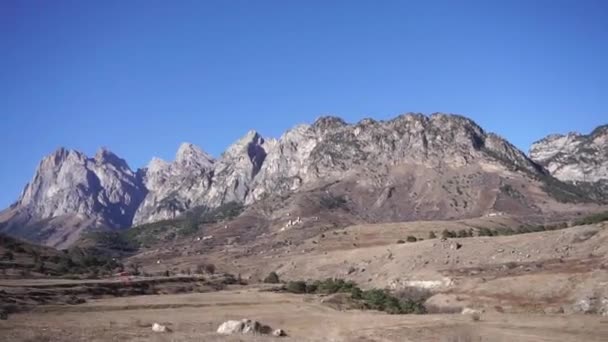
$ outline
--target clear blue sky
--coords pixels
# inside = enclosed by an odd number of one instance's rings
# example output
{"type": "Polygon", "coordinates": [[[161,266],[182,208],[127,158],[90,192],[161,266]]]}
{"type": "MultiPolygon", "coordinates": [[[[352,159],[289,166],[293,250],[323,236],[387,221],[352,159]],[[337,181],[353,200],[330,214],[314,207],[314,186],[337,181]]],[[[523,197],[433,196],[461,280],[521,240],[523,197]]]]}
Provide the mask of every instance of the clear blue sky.
{"type": "Polygon", "coordinates": [[[369,116],[383,120],[408,111],[429,113],[440,111],[469,115],[487,130],[497,132],[525,150],[535,140],[553,132],[587,131],[608,121],[608,1],[577,0],[389,1],[236,1],[133,1],[31,1],[1,0],[0,7],[0,206],[4,207],[15,200],[42,157],[62,145],[92,154],[100,146],[106,146],[127,160],[132,168],[143,167],[154,155],[171,160],[180,142],[189,140],[215,155],[251,128],[267,136],[277,136],[297,123],[310,122],[322,114],[336,114],[352,122],[369,116]]]}

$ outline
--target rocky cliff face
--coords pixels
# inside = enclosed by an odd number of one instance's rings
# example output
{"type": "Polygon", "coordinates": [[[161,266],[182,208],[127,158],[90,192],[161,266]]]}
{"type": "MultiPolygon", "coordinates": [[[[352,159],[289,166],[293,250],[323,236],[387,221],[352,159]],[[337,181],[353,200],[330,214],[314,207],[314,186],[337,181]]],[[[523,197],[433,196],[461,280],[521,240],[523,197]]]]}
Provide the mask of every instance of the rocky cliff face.
{"type": "MultiPolygon", "coordinates": [[[[230,147],[216,160],[196,146],[186,143],[180,145],[173,163],[154,158],[146,168],[133,172],[124,161],[108,151],[102,150],[92,159],[78,152],[61,149],[42,161],[34,178],[15,205],[0,214],[0,230],[50,244],[67,244],[84,229],[91,226],[118,228],[166,219],[171,219],[194,207],[215,208],[232,201],[250,205],[271,197],[307,193],[332,207],[343,202],[342,196],[351,200],[354,215],[374,221],[466,217],[483,215],[498,210],[540,213],[540,209],[519,190],[530,186],[524,182],[549,176],[546,171],[505,140],[484,130],[472,121],[462,116],[443,114],[406,114],[387,121],[364,120],[351,125],[336,117],[322,117],[310,125],[296,126],[277,139],[265,139],[252,130],[230,147]],[[41,221],[45,227],[43,234],[37,234],[41,221]],[[15,222],[31,228],[18,230],[15,222]],[[520,177],[519,184],[511,180],[520,177]]],[[[594,155],[605,153],[606,135],[599,130],[586,139],[576,138],[578,149],[593,150],[594,155]]],[[[598,178],[607,168],[593,168],[590,163],[583,172],[598,178]]],[[[544,152],[542,160],[552,162],[559,153],[544,152]]],[[[323,211],[323,206],[315,206],[312,210],[323,211]]],[[[540,191],[530,191],[532,198],[540,191]]]]}
{"type": "MultiPolygon", "coordinates": [[[[25,188],[19,199],[9,210],[2,213],[1,217],[9,216],[14,220],[3,220],[3,230],[16,229],[8,223],[16,223],[26,231],[27,226],[40,221],[48,221],[61,217],[70,217],[71,224],[77,225],[86,221],[88,226],[97,227],[121,228],[130,226],[134,215],[146,192],[139,178],[128,166],[126,162],[107,150],[101,148],[92,159],[80,152],[61,148],[42,160],[32,180],[25,188]]],[[[44,232],[29,232],[29,238],[37,241],[42,240],[52,245],[60,246],[74,238],[69,231],[62,230],[58,233],[59,227],[54,227],[44,232]]]]}
{"type": "Polygon", "coordinates": [[[354,125],[347,124],[339,118],[329,117],[321,118],[311,125],[301,125],[288,132],[277,141],[272,141],[268,144],[267,159],[253,183],[253,196],[243,199],[247,202],[251,202],[265,195],[293,191],[307,183],[321,179],[339,179],[348,171],[358,168],[379,169],[388,168],[400,164],[414,163],[439,167],[443,165],[457,168],[485,159],[497,159],[506,166],[521,168],[533,173],[543,173],[542,169],[509,143],[495,135],[486,133],[472,121],[460,116],[441,114],[434,114],[429,117],[419,114],[407,114],[388,121],[382,122],[366,119],[354,125]]]}
{"type": "Polygon", "coordinates": [[[21,197],[18,202],[18,206],[27,208],[31,215],[40,218],[49,218],[69,214],[96,219],[100,225],[107,225],[113,227],[125,227],[129,226],[145,192],[136,174],[130,170],[126,162],[107,150],[100,149],[94,158],[88,158],[80,152],[64,149],[60,149],[42,161],[33,179],[25,188],[21,197]]]}
{"type": "Polygon", "coordinates": [[[594,131],[587,135],[576,133],[570,133],[566,135],[551,135],[534,143],[530,149],[530,157],[545,167],[555,177],[563,181],[582,182],[595,182],[608,180],[608,125],[597,127],[594,131]]]}
{"type": "Polygon", "coordinates": [[[174,162],[170,163],[154,158],[145,169],[138,171],[142,176],[144,185],[148,192],[145,198],[137,210],[133,219],[133,225],[141,224],[141,223],[173,218],[193,206],[202,205],[200,201],[210,190],[215,161],[210,155],[190,143],[183,143],[179,148],[174,162]]]}

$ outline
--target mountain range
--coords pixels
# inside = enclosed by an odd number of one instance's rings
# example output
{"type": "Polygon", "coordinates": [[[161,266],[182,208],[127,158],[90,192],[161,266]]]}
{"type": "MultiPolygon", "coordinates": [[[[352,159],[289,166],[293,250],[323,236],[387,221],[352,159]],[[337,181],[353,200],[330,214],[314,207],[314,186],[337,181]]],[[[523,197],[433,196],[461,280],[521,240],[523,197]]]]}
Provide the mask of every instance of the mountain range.
{"type": "Polygon", "coordinates": [[[473,121],[463,116],[438,113],[430,115],[408,113],[386,121],[366,119],[352,125],[337,117],[321,117],[312,124],[303,124],[290,129],[277,139],[267,139],[252,130],[231,146],[217,159],[191,143],[181,144],[172,162],[154,158],[144,169],[132,170],[125,161],[106,149],[100,149],[93,158],[80,152],[61,148],[44,158],[16,202],[0,213],[0,232],[58,248],[68,247],[80,238],[84,232],[96,229],[119,229],[174,218],[195,209],[208,210],[232,203],[242,204],[247,208],[263,208],[264,225],[282,220],[272,210],[289,207],[304,216],[317,218],[325,213],[341,211],[332,218],[351,222],[387,222],[436,219],[453,219],[505,214],[534,219],[577,212],[590,208],[604,200],[608,181],[608,126],[600,126],[587,136],[576,133],[549,136],[532,144],[529,156],[498,135],[485,131],[473,121]]]}

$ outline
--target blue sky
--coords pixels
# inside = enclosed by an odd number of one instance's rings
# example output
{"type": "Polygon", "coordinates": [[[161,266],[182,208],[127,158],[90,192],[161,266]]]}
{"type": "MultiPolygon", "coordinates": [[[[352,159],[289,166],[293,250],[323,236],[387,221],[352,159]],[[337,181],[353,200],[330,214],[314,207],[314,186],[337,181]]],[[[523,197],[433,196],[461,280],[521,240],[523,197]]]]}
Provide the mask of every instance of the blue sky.
{"type": "Polygon", "coordinates": [[[104,145],[127,160],[133,169],[145,165],[154,155],[171,160],[180,142],[191,141],[215,155],[251,128],[267,136],[277,136],[297,123],[311,122],[320,115],[334,114],[354,123],[365,116],[384,120],[404,112],[450,112],[468,115],[487,130],[497,132],[526,151],[531,142],[549,133],[575,131],[588,132],[608,119],[608,2],[587,0],[381,1],[237,1],[137,1],[26,1],[4,0],[0,2],[0,202],[2,208],[15,200],[42,157],[62,145],[91,154],[104,145]]]}

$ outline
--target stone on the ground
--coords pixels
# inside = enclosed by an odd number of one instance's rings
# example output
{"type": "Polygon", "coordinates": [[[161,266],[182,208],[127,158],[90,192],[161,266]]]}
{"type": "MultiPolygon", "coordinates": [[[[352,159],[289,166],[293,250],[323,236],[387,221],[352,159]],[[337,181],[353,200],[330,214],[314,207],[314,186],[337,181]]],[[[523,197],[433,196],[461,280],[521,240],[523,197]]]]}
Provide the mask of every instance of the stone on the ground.
{"type": "Polygon", "coordinates": [[[249,319],[243,319],[239,321],[237,320],[230,320],[223,323],[217,328],[217,333],[226,335],[237,334],[249,334],[253,335],[260,334],[270,334],[273,330],[268,326],[264,325],[257,321],[249,319]]]}
{"type": "Polygon", "coordinates": [[[170,330],[167,326],[159,324],[160,323],[154,323],[152,327],[152,330],[155,332],[163,333],[168,332],[170,332],[170,330]]]}
{"type": "Polygon", "coordinates": [[[462,310],[461,314],[466,315],[481,315],[482,313],[482,311],[480,310],[470,308],[466,308],[466,307],[462,310]]]}
{"type": "Polygon", "coordinates": [[[286,336],[286,334],[284,330],[280,329],[277,329],[273,331],[272,335],[278,337],[286,336]]]}

